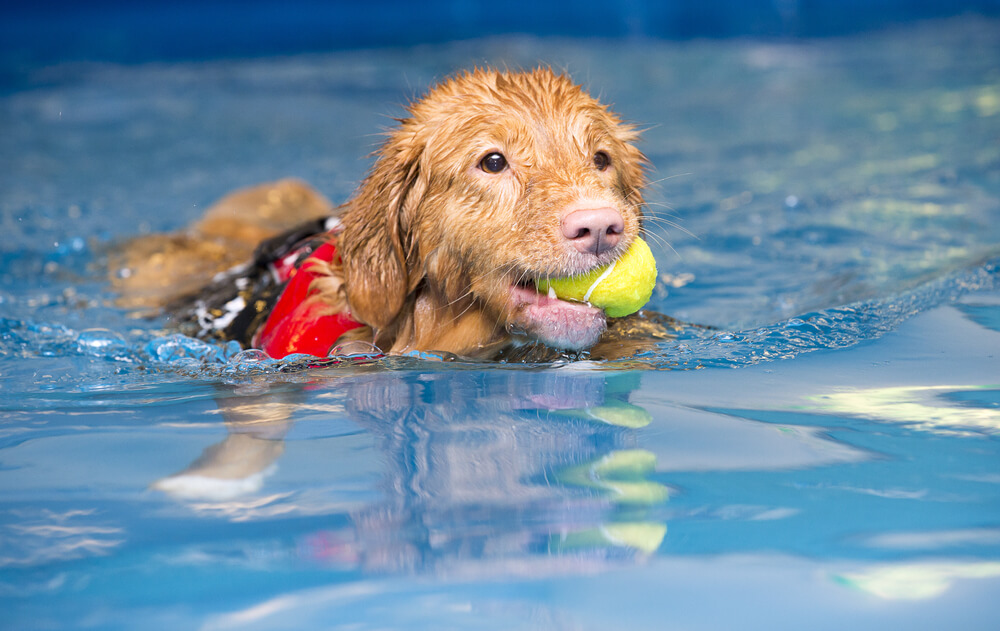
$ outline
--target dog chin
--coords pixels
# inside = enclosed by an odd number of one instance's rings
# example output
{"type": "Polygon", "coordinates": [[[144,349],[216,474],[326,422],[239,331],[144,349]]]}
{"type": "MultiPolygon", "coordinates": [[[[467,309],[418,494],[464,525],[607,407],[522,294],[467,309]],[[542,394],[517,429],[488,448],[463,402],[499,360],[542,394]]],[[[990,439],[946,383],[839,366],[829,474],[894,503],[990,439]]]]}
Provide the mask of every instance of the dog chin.
{"type": "Polygon", "coordinates": [[[508,328],[512,333],[520,333],[555,348],[577,351],[589,348],[597,342],[607,326],[605,314],[602,310],[582,303],[565,301],[542,294],[529,287],[513,285],[510,291],[508,302],[509,311],[508,328]]]}

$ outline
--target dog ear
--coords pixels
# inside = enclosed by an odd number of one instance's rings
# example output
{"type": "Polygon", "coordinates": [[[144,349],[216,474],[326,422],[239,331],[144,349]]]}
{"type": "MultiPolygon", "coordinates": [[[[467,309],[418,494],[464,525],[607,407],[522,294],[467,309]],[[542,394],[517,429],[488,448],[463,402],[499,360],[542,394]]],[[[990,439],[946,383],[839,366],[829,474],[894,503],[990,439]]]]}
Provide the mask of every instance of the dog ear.
{"type": "Polygon", "coordinates": [[[408,268],[412,245],[409,239],[410,215],[422,195],[420,181],[420,164],[421,148],[411,135],[400,129],[385,143],[371,172],[362,183],[342,217],[343,229],[338,241],[345,276],[347,301],[354,317],[378,331],[387,329],[397,317],[413,287],[408,268]]]}

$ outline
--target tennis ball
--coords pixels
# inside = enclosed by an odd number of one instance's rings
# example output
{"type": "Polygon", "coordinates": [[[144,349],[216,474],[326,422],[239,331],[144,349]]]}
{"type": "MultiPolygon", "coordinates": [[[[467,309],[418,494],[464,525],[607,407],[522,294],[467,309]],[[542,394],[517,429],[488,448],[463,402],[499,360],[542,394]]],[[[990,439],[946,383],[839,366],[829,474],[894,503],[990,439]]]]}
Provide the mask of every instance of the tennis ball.
{"type": "Polygon", "coordinates": [[[661,522],[643,521],[623,522],[604,523],[597,528],[561,533],[553,536],[550,545],[553,550],[571,550],[583,548],[602,548],[610,545],[633,548],[645,554],[651,554],[659,548],[667,531],[667,526],[661,522]]]}
{"type": "Polygon", "coordinates": [[[647,244],[641,238],[636,238],[630,248],[618,259],[609,265],[578,276],[554,279],[541,279],[535,282],[540,292],[553,291],[559,299],[589,303],[604,310],[608,317],[621,317],[634,313],[643,307],[650,299],[657,277],[656,262],[647,244]]]}

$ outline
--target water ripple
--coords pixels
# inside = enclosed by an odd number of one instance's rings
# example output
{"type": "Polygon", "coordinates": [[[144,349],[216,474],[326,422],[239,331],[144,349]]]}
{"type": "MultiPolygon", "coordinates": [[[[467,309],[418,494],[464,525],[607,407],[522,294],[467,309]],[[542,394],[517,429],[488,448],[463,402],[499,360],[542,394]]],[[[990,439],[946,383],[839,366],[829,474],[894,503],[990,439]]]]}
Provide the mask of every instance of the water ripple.
{"type": "MultiPolygon", "coordinates": [[[[945,302],[953,301],[971,291],[988,290],[1000,286],[1000,258],[974,268],[922,285],[913,290],[888,299],[871,300],[807,313],[763,327],[732,332],[697,326],[685,326],[677,337],[629,360],[594,363],[598,367],[678,370],[723,367],[734,368],[793,358],[803,353],[845,348],[880,337],[914,315],[945,302]]],[[[384,369],[411,369],[425,367],[430,363],[440,370],[442,360],[452,369],[482,369],[484,363],[447,354],[421,353],[406,357],[384,358],[375,353],[318,358],[306,355],[292,355],[276,361],[257,349],[242,350],[236,342],[219,345],[178,334],[160,335],[142,332],[130,336],[106,329],[74,330],[61,324],[0,318],[0,356],[75,358],[115,364],[121,374],[136,371],[169,372],[199,379],[237,383],[265,375],[288,374],[305,370],[335,366],[352,369],[375,364],[384,369]]],[[[587,355],[561,355],[556,364],[585,359],[587,355]]],[[[539,365],[534,363],[507,363],[505,369],[539,365]]]]}
{"type": "Polygon", "coordinates": [[[846,348],[862,342],[878,338],[897,327],[910,317],[943,303],[953,301],[968,292],[994,289],[1000,285],[1000,260],[993,260],[979,267],[930,282],[911,291],[892,298],[867,301],[808,313],[764,327],[734,332],[689,327],[676,341],[664,344],[655,357],[648,358],[658,368],[742,367],[768,361],[789,359],[808,352],[846,348]]]}

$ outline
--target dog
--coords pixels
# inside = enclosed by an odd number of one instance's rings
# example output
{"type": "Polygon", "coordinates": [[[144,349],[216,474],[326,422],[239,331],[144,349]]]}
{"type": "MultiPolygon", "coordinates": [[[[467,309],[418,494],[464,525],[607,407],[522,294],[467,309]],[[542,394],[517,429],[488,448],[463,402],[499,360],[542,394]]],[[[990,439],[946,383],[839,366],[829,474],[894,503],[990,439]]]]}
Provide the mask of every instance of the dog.
{"type": "Polygon", "coordinates": [[[236,340],[279,357],[298,352],[322,355],[363,341],[390,355],[424,350],[470,358],[541,358],[568,351],[620,358],[667,337],[678,326],[670,317],[646,314],[609,320],[601,310],[587,304],[560,300],[535,291],[536,278],[574,276],[608,264],[624,253],[642,231],[647,160],[636,146],[639,132],[565,76],[545,67],[523,72],[476,69],[447,78],[411,105],[377,152],[374,164],[352,197],[338,208],[303,183],[288,180],[240,191],[221,200],[201,220],[180,234],[143,237],[129,244],[110,261],[121,303],[134,308],[164,310],[180,329],[200,337],[236,340]]]}

